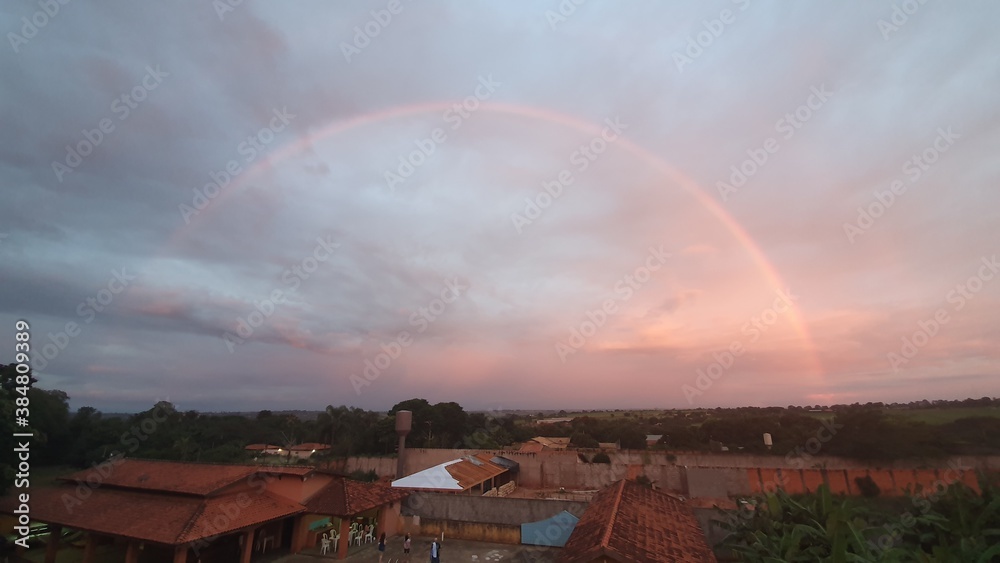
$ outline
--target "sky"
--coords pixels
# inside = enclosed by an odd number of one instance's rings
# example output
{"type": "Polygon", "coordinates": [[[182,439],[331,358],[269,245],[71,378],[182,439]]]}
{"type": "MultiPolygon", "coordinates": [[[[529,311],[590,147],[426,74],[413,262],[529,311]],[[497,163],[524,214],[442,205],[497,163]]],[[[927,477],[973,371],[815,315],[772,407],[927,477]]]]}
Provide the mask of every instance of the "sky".
{"type": "Polygon", "coordinates": [[[0,138],[0,363],[15,361],[16,320],[26,320],[38,386],[66,390],[73,406],[133,412],[167,399],[183,410],[321,409],[332,403],[382,410],[411,397],[458,402],[468,409],[580,409],[798,405],[1000,396],[1000,159],[1000,37],[994,30],[1000,7],[993,2],[841,2],[825,5],[748,0],[671,3],[413,1],[267,3],[219,1],[4,4],[0,9],[3,134],[0,138]]]}

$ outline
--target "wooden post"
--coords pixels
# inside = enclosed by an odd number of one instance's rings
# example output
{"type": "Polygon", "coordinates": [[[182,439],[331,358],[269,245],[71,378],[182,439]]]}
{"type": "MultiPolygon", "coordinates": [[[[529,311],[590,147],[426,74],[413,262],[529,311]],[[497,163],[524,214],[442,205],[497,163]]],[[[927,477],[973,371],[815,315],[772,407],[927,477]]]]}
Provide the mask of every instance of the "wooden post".
{"type": "Polygon", "coordinates": [[[48,544],[46,548],[45,563],[55,563],[59,548],[59,541],[61,537],[62,526],[58,525],[51,525],[50,530],[48,544]]]}
{"type": "Polygon", "coordinates": [[[175,547],[174,559],[173,563],[187,563],[188,549],[187,545],[184,545],[175,547]]]}
{"type": "Polygon", "coordinates": [[[241,563],[249,563],[251,559],[253,548],[253,542],[254,530],[249,530],[244,534],[243,541],[244,539],[241,554],[241,563]]]}
{"type": "Polygon", "coordinates": [[[349,544],[350,526],[351,521],[349,517],[341,517],[340,534],[340,538],[337,553],[337,559],[344,559],[347,557],[349,544]]]}
{"type": "Polygon", "coordinates": [[[95,563],[97,540],[96,536],[92,533],[88,533],[82,558],[82,563],[95,563]]]}
{"type": "Polygon", "coordinates": [[[132,540],[134,541],[129,541],[126,553],[125,563],[138,563],[139,547],[139,542],[132,540]]]}
{"type": "Polygon", "coordinates": [[[293,554],[299,553],[307,545],[308,532],[308,528],[305,515],[300,515],[296,517],[292,533],[290,552],[293,554]]]}

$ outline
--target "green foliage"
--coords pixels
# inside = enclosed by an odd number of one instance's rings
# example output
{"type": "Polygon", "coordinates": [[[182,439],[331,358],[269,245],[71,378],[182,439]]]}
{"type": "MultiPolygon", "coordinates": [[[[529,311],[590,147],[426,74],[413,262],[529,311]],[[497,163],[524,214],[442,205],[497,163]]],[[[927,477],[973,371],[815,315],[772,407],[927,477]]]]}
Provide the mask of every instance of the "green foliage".
{"type": "Polygon", "coordinates": [[[722,546],[746,562],[813,561],[829,562],[874,561],[927,563],[1000,561],[1000,489],[982,477],[980,494],[959,482],[925,496],[917,495],[909,497],[913,508],[899,514],[878,507],[872,499],[834,497],[824,485],[814,494],[791,497],[782,491],[749,500],[734,513],[719,512],[724,516],[717,524],[729,534],[722,546]]]}
{"type": "Polygon", "coordinates": [[[867,498],[873,498],[879,496],[881,489],[869,475],[862,477],[855,477],[855,483],[862,495],[867,498]]]}
{"type": "Polygon", "coordinates": [[[570,444],[573,446],[579,448],[599,448],[599,441],[585,432],[576,432],[571,435],[570,444]]]}
{"type": "Polygon", "coordinates": [[[611,463],[610,457],[606,453],[602,452],[599,452],[594,455],[592,459],[592,463],[596,463],[609,464],[611,463]]]}

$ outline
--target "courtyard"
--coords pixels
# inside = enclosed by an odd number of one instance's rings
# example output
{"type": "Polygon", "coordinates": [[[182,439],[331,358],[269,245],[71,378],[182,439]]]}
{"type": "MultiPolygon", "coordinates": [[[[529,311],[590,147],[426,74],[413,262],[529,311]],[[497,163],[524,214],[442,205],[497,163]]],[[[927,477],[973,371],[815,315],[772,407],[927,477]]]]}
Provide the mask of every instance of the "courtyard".
{"type": "MultiPolygon", "coordinates": [[[[455,562],[497,563],[502,562],[542,563],[554,561],[561,549],[521,545],[515,545],[446,539],[442,544],[441,561],[450,563],[455,562]]],[[[425,537],[413,537],[409,559],[403,554],[402,543],[404,539],[400,536],[388,538],[383,563],[405,563],[409,561],[422,563],[430,560],[430,545],[433,538],[425,537]]],[[[308,549],[308,552],[285,556],[275,560],[274,563],[315,563],[320,560],[334,560],[332,554],[324,556],[308,549]]],[[[352,551],[345,561],[366,562],[378,562],[379,556],[376,544],[368,544],[352,551]]]]}

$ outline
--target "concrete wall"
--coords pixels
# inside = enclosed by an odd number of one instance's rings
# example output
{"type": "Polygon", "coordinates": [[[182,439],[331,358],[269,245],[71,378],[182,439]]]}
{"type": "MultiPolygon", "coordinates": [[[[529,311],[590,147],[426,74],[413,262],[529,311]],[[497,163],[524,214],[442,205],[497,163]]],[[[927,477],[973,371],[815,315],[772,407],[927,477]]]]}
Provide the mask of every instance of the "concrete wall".
{"type": "MultiPolygon", "coordinates": [[[[576,451],[549,451],[525,453],[507,450],[491,451],[520,463],[516,480],[519,487],[543,489],[597,490],[621,478],[644,475],[660,487],[693,497],[718,498],[749,493],[760,487],[760,479],[751,478],[753,472],[773,473],[778,469],[817,471],[822,467],[827,470],[868,471],[912,472],[918,470],[942,471],[950,468],[1000,470],[1000,456],[969,456],[930,461],[904,460],[893,462],[869,463],[837,457],[817,457],[786,460],[784,456],[731,453],[704,453],[653,451],[627,451],[609,452],[610,464],[582,463],[576,451]]],[[[479,450],[413,449],[407,451],[404,468],[407,475],[444,462],[474,453],[479,450]]],[[[395,477],[396,459],[355,457],[343,462],[341,468],[349,471],[374,469],[380,476],[395,477]]],[[[893,477],[878,473],[872,478],[883,479],[890,489],[899,489],[893,477]]],[[[816,482],[814,474],[798,479],[802,487],[808,488],[816,482]]],[[[911,477],[904,477],[901,482],[909,481],[911,477]]],[[[585,452],[588,458],[595,452],[585,452]]]]}
{"type": "Polygon", "coordinates": [[[422,529],[425,519],[460,522],[475,522],[519,526],[523,523],[540,521],[552,517],[565,510],[579,518],[587,506],[586,502],[558,500],[461,496],[444,493],[421,493],[412,495],[404,501],[403,514],[420,516],[422,529]]]}
{"type": "MultiPolygon", "coordinates": [[[[520,526],[475,522],[465,522],[425,518],[421,518],[419,535],[440,537],[443,532],[446,541],[450,539],[458,539],[508,544],[520,545],[520,526]]],[[[444,547],[443,552],[448,551],[444,547]]]]}
{"type": "Polygon", "coordinates": [[[686,469],[687,481],[686,495],[693,498],[727,498],[732,495],[748,495],[752,492],[748,477],[748,471],[744,469],[722,468],[704,468],[692,467],[686,469]]]}

